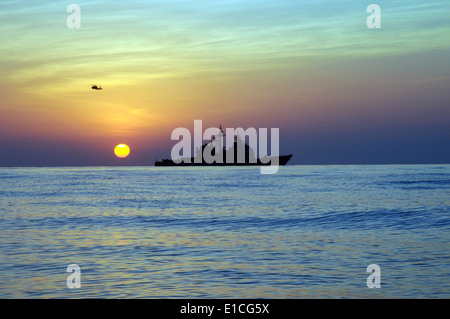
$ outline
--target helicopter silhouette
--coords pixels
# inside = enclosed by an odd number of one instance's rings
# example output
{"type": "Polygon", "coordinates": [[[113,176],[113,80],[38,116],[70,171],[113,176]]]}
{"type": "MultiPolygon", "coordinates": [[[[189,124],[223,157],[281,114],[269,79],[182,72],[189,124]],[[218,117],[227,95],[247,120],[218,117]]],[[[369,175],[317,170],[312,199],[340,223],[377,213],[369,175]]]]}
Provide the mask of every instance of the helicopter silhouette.
{"type": "Polygon", "coordinates": [[[103,90],[103,88],[101,86],[93,85],[91,86],[92,90],[103,90]]]}

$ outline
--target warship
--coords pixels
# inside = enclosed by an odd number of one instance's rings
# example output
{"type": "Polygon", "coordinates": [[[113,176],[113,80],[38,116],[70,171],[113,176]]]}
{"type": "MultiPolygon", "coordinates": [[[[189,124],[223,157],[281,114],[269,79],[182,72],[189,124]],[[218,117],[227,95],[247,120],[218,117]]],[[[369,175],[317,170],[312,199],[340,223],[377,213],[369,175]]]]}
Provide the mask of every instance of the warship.
{"type": "MultiPolygon", "coordinates": [[[[279,156],[266,156],[262,158],[256,158],[254,150],[244,141],[237,136],[234,136],[234,143],[230,148],[226,149],[225,147],[221,148],[221,154],[215,154],[216,149],[216,144],[219,139],[214,137],[211,141],[203,144],[201,148],[197,148],[196,153],[194,157],[180,159],[176,161],[169,159],[162,159],[161,161],[155,160],[155,166],[261,166],[278,165],[282,166],[286,165],[293,155],[292,154],[279,156]],[[205,150],[215,158],[221,158],[220,161],[207,162],[203,156],[205,150]],[[245,155],[243,159],[238,157],[239,150],[244,150],[245,155]]],[[[220,125],[221,137],[225,136],[220,125]]]]}

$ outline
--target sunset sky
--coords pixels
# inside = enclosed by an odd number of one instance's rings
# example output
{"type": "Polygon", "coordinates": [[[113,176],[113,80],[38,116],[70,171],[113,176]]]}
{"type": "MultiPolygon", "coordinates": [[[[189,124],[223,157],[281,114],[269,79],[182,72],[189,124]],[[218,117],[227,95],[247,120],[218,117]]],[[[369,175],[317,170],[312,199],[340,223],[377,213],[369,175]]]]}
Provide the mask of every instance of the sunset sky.
{"type": "Polygon", "coordinates": [[[205,126],[280,128],[280,154],[294,154],[291,164],[450,163],[450,18],[449,0],[425,1],[288,1],[245,0],[237,1],[195,0],[123,1],[16,1],[2,0],[0,4],[0,166],[133,165],[153,165],[155,158],[168,158],[175,142],[170,140],[172,129],[185,127],[193,131],[193,120],[202,119],[205,126]],[[372,2],[381,7],[381,29],[368,29],[366,8],[372,2]],[[67,28],[67,6],[74,3],[81,7],[81,29],[67,28]],[[121,160],[113,155],[114,145],[127,143],[131,149],[130,157],[121,160]],[[103,91],[91,90],[91,84],[102,85],[103,91]]]}

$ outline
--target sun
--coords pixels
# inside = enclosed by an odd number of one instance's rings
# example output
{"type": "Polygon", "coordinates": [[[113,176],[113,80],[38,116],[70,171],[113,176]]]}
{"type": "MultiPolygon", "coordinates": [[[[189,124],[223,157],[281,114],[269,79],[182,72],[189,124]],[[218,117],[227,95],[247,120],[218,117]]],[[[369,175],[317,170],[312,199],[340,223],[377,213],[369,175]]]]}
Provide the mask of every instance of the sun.
{"type": "Polygon", "coordinates": [[[119,158],[126,158],[130,153],[130,149],[128,145],[124,144],[119,144],[115,147],[114,152],[114,154],[119,158]]]}

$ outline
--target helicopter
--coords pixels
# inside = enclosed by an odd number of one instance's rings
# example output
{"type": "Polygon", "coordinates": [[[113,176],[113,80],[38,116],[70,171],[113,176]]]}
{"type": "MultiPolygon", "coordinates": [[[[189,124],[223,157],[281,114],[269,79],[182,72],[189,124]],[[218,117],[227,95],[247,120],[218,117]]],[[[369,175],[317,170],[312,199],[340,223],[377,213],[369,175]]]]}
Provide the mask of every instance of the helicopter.
{"type": "Polygon", "coordinates": [[[103,90],[103,88],[101,86],[93,85],[91,86],[92,90],[103,90]]]}

